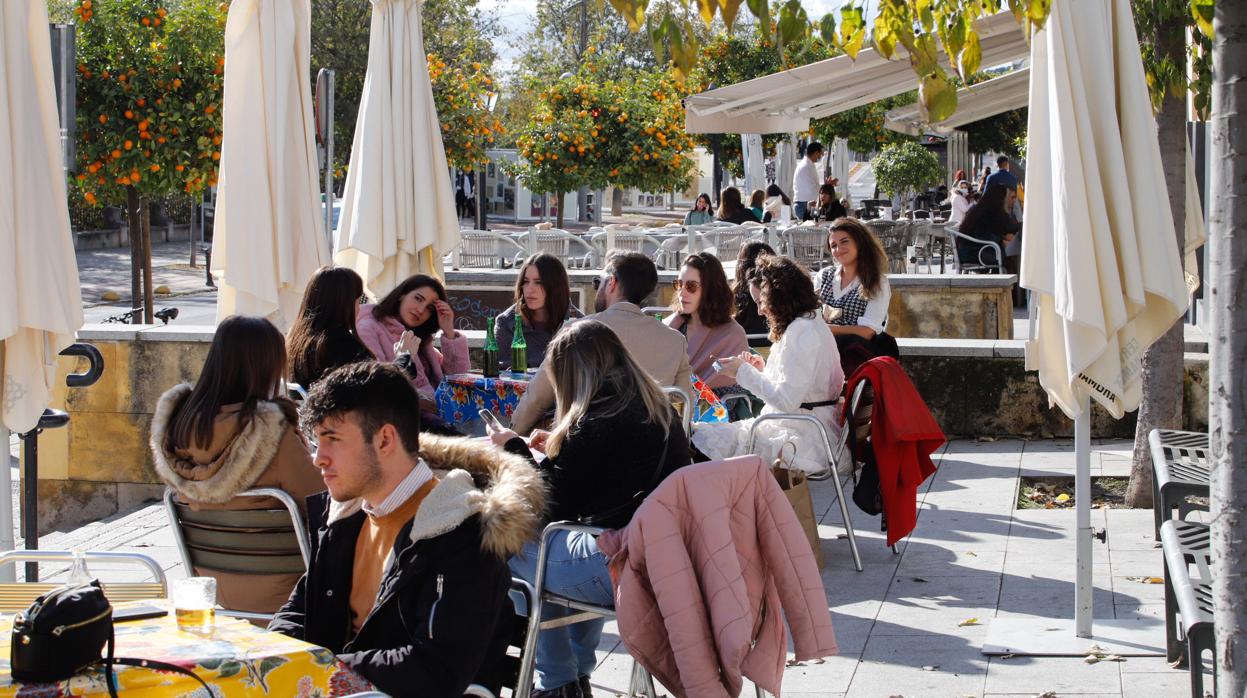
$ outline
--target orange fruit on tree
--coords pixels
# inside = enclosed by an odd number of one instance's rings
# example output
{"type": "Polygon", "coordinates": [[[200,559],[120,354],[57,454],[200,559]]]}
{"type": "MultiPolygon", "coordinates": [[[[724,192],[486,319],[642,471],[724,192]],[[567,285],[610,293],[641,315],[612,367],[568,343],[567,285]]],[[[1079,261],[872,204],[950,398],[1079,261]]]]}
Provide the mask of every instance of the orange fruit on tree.
{"type": "Polygon", "coordinates": [[[221,155],[222,154],[218,151],[214,151],[212,154],[212,158],[214,161],[220,159],[221,155]]]}
{"type": "Polygon", "coordinates": [[[94,205],[97,201],[96,196],[91,192],[86,192],[84,195],[84,199],[90,204],[94,205]]]}
{"type": "Polygon", "coordinates": [[[106,124],[108,119],[107,115],[104,114],[100,114],[98,118],[100,124],[106,124]]]}
{"type": "Polygon", "coordinates": [[[131,150],[133,146],[133,142],[130,140],[126,140],[123,145],[124,149],[127,150],[131,150]]]}
{"type": "Polygon", "coordinates": [[[118,149],[114,149],[111,153],[111,157],[114,159],[118,159],[122,156],[122,152],[118,149]]]}
{"type": "Polygon", "coordinates": [[[158,172],[161,168],[159,164],[152,164],[149,169],[152,173],[158,172]]]}
{"type": "Polygon", "coordinates": [[[162,18],[166,16],[167,14],[167,10],[163,8],[159,8],[155,11],[157,15],[162,18]]]}
{"type": "Polygon", "coordinates": [[[184,167],[182,164],[177,164],[175,167],[176,172],[180,172],[184,171],[184,167]]]}
{"type": "Polygon", "coordinates": [[[147,131],[150,123],[146,120],[141,120],[138,125],[139,131],[147,131]]]}
{"type": "Polygon", "coordinates": [[[153,19],[153,25],[158,26],[161,24],[162,20],[158,17],[153,19]]]}
{"type": "Polygon", "coordinates": [[[179,79],[174,79],[172,84],[175,89],[180,88],[182,81],[179,79]]]}
{"type": "Polygon", "coordinates": [[[140,98],[136,101],[137,106],[141,107],[145,106],[146,102],[144,98],[140,98]]]}
{"type": "Polygon", "coordinates": [[[133,170],[129,176],[130,181],[136,183],[141,181],[141,175],[137,170],[133,170]]]}
{"type": "Polygon", "coordinates": [[[124,116],[128,119],[133,119],[134,117],[134,112],[131,110],[127,110],[124,112],[124,116]]]}
{"type": "Polygon", "coordinates": [[[151,26],[152,22],[150,18],[148,17],[144,17],[141,19],[141,23],[145,26],[151,26]]]}

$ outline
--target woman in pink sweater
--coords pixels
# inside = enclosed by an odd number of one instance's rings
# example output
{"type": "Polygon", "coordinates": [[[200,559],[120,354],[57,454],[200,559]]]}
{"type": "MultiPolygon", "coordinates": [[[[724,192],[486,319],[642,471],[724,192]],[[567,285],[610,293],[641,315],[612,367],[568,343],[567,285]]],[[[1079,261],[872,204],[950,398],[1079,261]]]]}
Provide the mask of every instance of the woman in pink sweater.
{"type": "Polygon", "coordinates": [[[359,310],[356,324],[358,337],[380,362],[391,362],[404,353],[410,354],[409,374],[420,397],[422,416],[427,419],[437,411],[433,404],[434,390],[446,374],[470,371],[467,337],[455,329],[453,312],[442,284],[434,277],[418,274],[406,279],[376,304],[362,305],[359,310]],[[441,351],[433,346],[432,339],[441,330],[441,351]]]}

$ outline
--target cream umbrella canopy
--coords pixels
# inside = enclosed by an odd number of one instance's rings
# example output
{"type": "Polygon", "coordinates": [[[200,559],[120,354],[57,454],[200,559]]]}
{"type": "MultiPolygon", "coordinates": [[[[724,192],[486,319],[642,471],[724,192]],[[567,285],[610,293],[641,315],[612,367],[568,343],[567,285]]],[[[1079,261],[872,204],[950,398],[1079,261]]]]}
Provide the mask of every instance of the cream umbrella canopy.
{"type": "Polygon", "coordinates": [[[218,321],[231,314],[266,316],[284,331],[296,316],[307,280],[330,259],[320,207],[310,85],[310,0],[234,0],[230,7],[225,32],[225,62],[222,145],[212,271],[222,276],[217,304],[218,321]]]}
{"type": "Polygon", "coordinates": [[[417,272],[439,274],[441,256],[457,244],[459,227],[423,45],[420,0],[373,0],[368,67],[357,121],[338,228],[335,232],[335,263],[356,269],[373,295],[383,295],[408,276],[417,272]]]}
{"type": "MultiPolygon", "coordinates": [[[[1027,369],[1035,369],[1052,403],[1075,420],[1077,553],[1074,636],[1092,638],[1092,531],[1090,523],[1090,400],[1094,400],[1116,419],[1139,407],[1142,398],[1141,359],[1145,350],[1179,319],[1189,304],[1160,157],[1158,139],[1129,1],[1080,2],[1055,0],[1046,25],[1032,40],[1026,203],[1020,284],[1032,292],[1032,337],[1026,346],[1027,369]]],[[[1118,654],[1138,654],[1141,642],[1125,642],[1127,650],[1107,649],[1118,654]]],[[[1096,622],[1115,633],[1124,621],[1096,622]]],[[[1085,640],[1071,649],[1084,653],[1089,645],[1085,640]]],[[[1153,645],[1161,635],[1153,628],[1148,638],[1153,645]]]]}

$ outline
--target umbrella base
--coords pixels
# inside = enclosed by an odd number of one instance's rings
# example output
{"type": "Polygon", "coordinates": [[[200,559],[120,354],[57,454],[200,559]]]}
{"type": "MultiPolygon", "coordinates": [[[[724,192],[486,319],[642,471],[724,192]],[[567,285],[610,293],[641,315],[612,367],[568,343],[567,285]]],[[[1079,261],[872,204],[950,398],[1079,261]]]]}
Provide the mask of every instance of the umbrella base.
{"type": "Polygon", "coordinates": [[[1165,656],[1165,628],[1163,619],[1095,619],[1093,626],[1093,635],[1089,638],[1076,637],[1074,619],[1018,618],[995,618],[990,625],[981,652],[985,655],[1062,656],[1087,656],[1093,646],[1098,646],[1096,652],[1108,655],[1131,656],[1165,656]]]}

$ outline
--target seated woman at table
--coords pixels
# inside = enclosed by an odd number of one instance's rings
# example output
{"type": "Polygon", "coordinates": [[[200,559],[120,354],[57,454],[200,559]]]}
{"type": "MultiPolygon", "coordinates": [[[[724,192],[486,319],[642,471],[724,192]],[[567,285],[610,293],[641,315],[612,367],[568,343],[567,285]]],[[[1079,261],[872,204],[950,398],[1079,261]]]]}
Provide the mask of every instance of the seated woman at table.
{"type": "MultiPolygon", "coordinates": [[[[774,344],[767,359],[745,352],[733,357],[721,357],[722,372],[765,403],[760,415],[779,413],[809,414],[823,423],[835,444],[836,404],[843,390],[844,377],[835,340],[818,313],[820,305],[808,271],[793,260],[779,256],[761,256],[750,279],[750,291],[761,313],[768,319],[774,344]]],[[[823,438],[815,426],[806,422],[765,422],[758,427],[755,447],[749,451],[749,435],[754,419],[728,423],[695,423],[691,440],[700,453],[712,461],[755,452],[769,464],[782,455],[790,467],[808,472],[822,472],[828,465],[823,438]]]]}
{"type": "Polygon", "coordinates": [[[717,220],[738,224],[749,222],[760,222],[759,218],[755,216],[751,210],[743,205],[741,191],[734,187],[729,187],[723,190],[717,215],[717,220]]]}
{"type": "MultiPolygon", "coordinates": [[[[218,325],[197,383],[176,385],[160,397],[152,420],[150,444],[157,476],[176,493],[177,499],[195,509],[247,510],[282,506],[273,499],[235,498],[243,490],[262,487],[278,488],[290,494],[306,518],[305,498],[325,488],[299,427],[296,405],[281,395],[281,381],[286,369],[285,343],[281,334],[266,318],[231,316],[218,325]]],[[[285,601],[301,575],[245,574],[196,567],[193,573],[217,578],[219,602],[227,609],[273,614],[285,601]]]]}
{"type": "MultiPolygon", "coordinates": [[[[971,237],[996,243],[1002,251],[1021,229],[1021,224],[1013,218],[1011,211],[1016,198],[1016,191],[998,183],[992,183],[987,186],[979,201],[967,211],[958,229],[962,233],[971,237]]],[[[986,245],[958,239],[957,244],[958,259],[964,264],[999,264],[1003,262],[996,257],[996,251],[986,245]]]]}
{"type": "MultiPolygon", "coordinates": [[[[552,342],[544,370],[548,371],[557,404],[554,424],[550,431],[534,430],[527,442],[508,429],[491,434],[492,442],[531,459],[534,450],[547,456],[537,464],[548,484],[550,505],[546,521],[570,520],[607,528],[625,527],[646,494],[654,490],[667,475],[690,462],[688,443],[679,418],[663,390],[634,360],[617,335],[606,325],[589,317],[564,327],[552,342]]],[[[587,687],[589,674],[597,664],[595,654],[605,621],[599,619],[542,631],[537,643],[537,696],[582,695],[576,686],[587,687]]],[[[609,606],[615,603],[606,559],[590,534],[562,532],[553,537],[550,547],[546,589],[584,602],[609,606]]],[[[539,542],[531,541],[510,562],[512,573],[530,582],[535,581],[539,542]]],[[[541,611],[544,620],[572,615],[572,610],[546,604],[541,611]]]]}
{"type": "Polygon", "coordinates": [[[752,347],[768,347],[772,343],[766,336],[770,331],[767,321],[758,311],[757,305],[750,294],[748,280],[756,265],[756,260],[763,255],[775,255],[774,250],[766,243],[759,241],[753,241],[742,246],[735,267],[735,279],[733,285],[734,307],[734,319],[742,326],[749,337],[748,344],[752,347]]]}
{"type": "Polygon", "coordinates": [[[356,318],[360,300],[364,294],[363,281],[355,271],[344,267],[322,267],[314,273],[306,288],[298,315],[287,335],[287,352],[289,359],[289,375],[294,382],[307,389],[325,374],[340,366],[373,359],[373,354],[361,341],[356,329],[356,318]]]}
{"type": "Polygon", "coordinates": [[[829,183],[820,184],[818,205],[808,212],[815,221],[829,221],[846,216],[848,212],[838,198],[833,184],[829,183]]]}
{"type": "Polygon", "coordinates": [[[713,206],[709,194],[701,193],[697,198],[692,209],[686,213],[683,222],[684,225],[702,225],[714,221],[713,206]]]}
{"type": "Polygon", "coordinates": [[[827,245],[836,263],[819,271],[813,279],[823,306],[832,308],[825,317],[835,338],[845,375],[850,377],[862,363],[880,356],[900,357],[896,342],[885,330],[891,294],[887,276],[888,264],[886,254],[880,241],[866,225],[853,218],[839,218],[833,222],[828,234],[827,245]]]}
{"type": "Polygon", "coordinates": [[[518,319],[527,347],[527,363],[529,367],[539,366],[544,358],[549,342],[568,319],[582,317],[582,313],[570,303],[570,286],[566,269],[557,257],[543,252],[525,259],[517,277],[513,304],[497,316],[495,323],[495,334],[498,345],[500,369],[505,371],[511,367],[511,347],[518,319]]]}
{"type": "Polygon", "coordinates": [[[745,329],[732,318],[733,304],[732,292],[721,264],[713,254],[704,252],[691,255],[683,262],[678,278],[673,282],[675,290],[672,306],[672,314],[664,321],[686,337],[689,362],[695,374],[720,397],[743,392],[734,379],[721,375],[713,364],[717,358],[735,356],[749,350],[745,329]]]}
{"type": "Polygon", "coordinates": [[[418,394],[423,425],[427,430],[444,431],[434,403],[434,391],[445,374],[469,372],[470,367],[467,338],[454,328],[454,313],[441,282],[430,276],[418,274],[406,279],[376,304],[363,305],[358,309],[357,322],[358,335],[366,347],[382,362],[395,362],[409,374],[418,394]],[[441,351],[433,346],[433,338],[440,330],[441,334],[441,351]],[[403,359],[402,354],[409,356],[409,365],[403,359]]]}
{"type": "Polygon", "coordinates": [[[792,203],[790,199],[777,184],[770,184],[766,191],[766,197],[763,203],[763,214],[761,221],[765,223],[778,222],[781,218],[784,207],[791,207],[792,203]]]}
{"type": "Polygon", "coordinates": [[[758,221],[762,221],[764,214],[764,206],[766,195],[765,191],[761,189],[755,189],[752,193],[750,198],[749,209],[758,221]]]}

